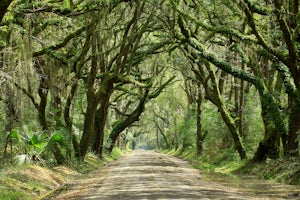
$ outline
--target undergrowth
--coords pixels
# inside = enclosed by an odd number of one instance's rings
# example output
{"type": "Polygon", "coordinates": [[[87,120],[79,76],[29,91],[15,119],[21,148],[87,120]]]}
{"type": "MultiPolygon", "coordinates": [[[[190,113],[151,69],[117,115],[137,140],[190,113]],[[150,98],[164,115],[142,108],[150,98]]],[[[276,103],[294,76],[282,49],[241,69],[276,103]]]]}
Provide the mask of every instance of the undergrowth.
{"type": "Polygon", "coordinates": [[[114,149],[111,155],[105,154],[101,160],[95,155],[89,152],[84,161],[81,162],[73,160],[62,166],[49,167],[49,166],[42,165],[39,163],[29,163],[20,165],[12,166],[14,165],[5,166],[0,172],[0,200],[22,200],[43,199],[54,191],[60,188],[74,178],[81,174],[85,174],[102,167],[106,165],[106,163],[119,158],[122,154],[121,150],[117,149],[114,149]]]}
{"type": "Polygon", "coordinates": [[[233,150],[225,150],[217,156],[212,159],[204,155],[198,156],[195,149],[188,149],[184,151],[171,149],[172,150],[167,150],[161,152],[165,153],[170,154],[190,162],[192,166],[203,171],[207,173],[212,173],[216,176],[227,176],[232,177],[247,176],[251,175],[260,178],[272,180],[283,183],[296,185],[300,185],[300,158],[290,158],[273,160],[269,159],[265,162],[261,163],[253,163],[250,159],[246,159],[242,161],[234,154],[233,150]]]}

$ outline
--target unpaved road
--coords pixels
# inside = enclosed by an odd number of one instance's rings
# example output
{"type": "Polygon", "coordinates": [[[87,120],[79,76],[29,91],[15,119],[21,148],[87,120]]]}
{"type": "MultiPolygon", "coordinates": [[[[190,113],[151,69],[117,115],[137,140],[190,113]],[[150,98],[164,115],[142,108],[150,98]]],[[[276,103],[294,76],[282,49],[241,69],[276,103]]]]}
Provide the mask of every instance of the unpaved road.
{"type": "Polygon", "coordinates": [[[268,199],[272,200],[279,199],[300,199],[300,187],[273,185],[256,182],[252,183],[247,181],[242,182],[243,187],[234,187],[226,183],[218,183],[211,181],[203,174],[197,170],[190,167],[186,162],[171,156],[150,151],[137,150],[126,154],[119,160],[112,162],[106,167],[89,175],[89,177],[75,181],[68,189],[65,193],[61,194],[53,199],[65,200],[74,199],[125,200],[163,200],[167,199],[171,200],[220,199],[224,200],[231,199],[231,200],[238,199],[244,200],[253,199],[268,199]]]}

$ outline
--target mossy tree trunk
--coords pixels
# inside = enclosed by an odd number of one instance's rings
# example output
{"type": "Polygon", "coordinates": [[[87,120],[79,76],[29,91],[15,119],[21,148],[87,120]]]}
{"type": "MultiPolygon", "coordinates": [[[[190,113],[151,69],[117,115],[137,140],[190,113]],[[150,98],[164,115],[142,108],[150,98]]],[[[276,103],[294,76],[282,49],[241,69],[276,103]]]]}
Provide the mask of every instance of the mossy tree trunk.
{"type": "Polygon", "coordinates": [[[108,75],[104,75],[101,85],[101,89],[99,90],[103,91],[100,96],[100,105],[97,111],[95,121],[95,128],[94,132],[95,137],[93,143],[93,151],[100,157],[102,157],[103,147],[103,143],[104,133],[106,122],[108,111],[110,100],[110,98],[113,92],[113,80],[112,80],[110,75],[106,74],[108,75]]]}
{"type": "MultiPolygon", "coordinates": [[[[46,65],[43,59],[37,58],[37,60],[35,64],[35,67],[40,76],[38,92],[40,99],[40,101],[37,108],[38,112],[38,114],[39,122],[42,128],[42,130],[48,132],[49,130],[46,113],[46,110],[48,102],[49,84],[48,76],[47,75],[44,70],[44,68],[46,65]]],[[[62,164],[65,162],[65,158],[60,149],[58,145],[55,142],[52,147],[52,151],[57,163],[58,164],[62,164]]]]}
{"type": "Polygon", "coordinates": [[[259,144],[253,159],[254,162],[260,162],[264,161],[268,158],[275,159],[279,158],[280,142],[280,132],[276,127],[272,118],[273,118],[272,114],[268,111],[269,109],[267,108],[269,103],[265,99],[261,98],[262,119],[263,119],[265,130],[265,134],[263,139],[259,144]]]}
{"type": "Polygon", "coordinates": [[[139,104],[133,112],[127,116],[122,118],[115,123],[117,124],[114,125],[112,130],[109,136],[109,140],[108,141],[109,145],[107,149],[108,152],[112,152],[114,146],[120,133],[135,122],[139,120],[140,115],[143,113],[145,106],[146,103],[148,99],[149,91],[147,88],[146,91],[144,95],[140,101],[139,104]]]}
{"type": "Polygon", "coordinates": [[[235,149],[238,153],[241,159],[247,159],[246,152],[243,146],[238,128],[233,118],[230,113],[229,109],[227,108],[221,95],[219,89],[218,82],[217,82],[215,73],[210,64],[206,64],[206,66],[209,72],[212,82],[212,89],[211,91],[212,93],[208,95],[208,98],[217,106],[223,120],[229,130],[234,143],[234,147],[235,149]]]}
{"type": "Polygon", "coordinates": [[[203,101],[202,86],[200,82],[197,83],[198,90],[197,94],[197,98],[196,102],[197,106],[196,118],[197,124],[196,132],[197,138],[196,144],[197,148],[197,155],[202,155],[203,149],[203,143],[207,135],[207,131],[203,131],[202,128],[202,110],[201,108],[203,101]]]}
{"type": "MultiPolygon", "coordinates": [[[[173,145],[174,145],[175,150],[178,150],[179,146],[178,136],[177,129],[175,129],[174,131],[173,129],[174,138],[172,144],[173,145]]],[[[175,116],[174,123],[174,127],[177,127],[177,119],[175,116]]]]}
{"type": "MultiPolygon", "coordinates": [[[[284,65],[277,64],[277,71],[281,74],[284,79],[284,84],[289,97],[289,130],[281,134],[285,151],[285,155],[294,156],[299,156],[297,140],[299,133],[299,116],[295,113],[298,112],[299,114],[300,102],[299,94],[300,90],[300,81],[299,58],[298,48],[300,41],[300,36],[296,29],[299,27],[299,20],[295,17],[299,15],[299,1],[295,0],[288,1],[289,3],[279,0],[275,0],[271,3],[274,9],[274,16],[276,28],[281,35],[278,39],[283,41],[285,45],[281,45],[285,50],[278,51],[277,41],[275,45],[265,40],[264,30],[260,30],[254,17],[255,10],[253,6],[245,2],[241,3],[249,25],[256,37],[259,45],[263,48],[270,54],[274,63],[278,62],[284,65]],[[288,12],[284,12],[285,9],[288,12]]],[[[279,127],[281,131],[284,129],[279,127]]]]}
{"type": "Polygon", "coordinates": [[[78,81],[75,81],[71,87],[70,94],[68,95],[64,110],[64,118],[66,126],[66,131],[69,137],[69,140],[67,146],[67,150],[68,148],[67,155],[70,159],[71,158],[72,152],[71,150],[73,145],[73,148],[76,155],[79,155],[79,147],[76,136],[73,133],[73,127],[72,129],[73,124],[70,115],[70,110],[72,102],[74,96],[78,85],[78,81]]]}
{"type": "Polygon", "coordinates": [[[95,97],[89,95],[88,100],[87,106],[84,119],[83,132],[83,134],[80,140],[79,147],[80,145],[80,154],[78,155],[76,155],[76,157],[82,160],[83,160],[87,152],[93,137],[94,133],[95,120],[97,109],[98,103],[95,98],[95,97]]]}
{"type": "Polygon", "coordinates": [[[298,157],[299,155],[299,142],[298,140],[300,132],[300,112],[299,105],[297,105],[297,103],[294,98],[289,97],[288,107],[289,117],[289,129],[285,151],[285,155],[288,156],[298,157]]]}
{"type": "Polygon", "coordinates": [[[6,95],[5,93],[6,98],[4,102],[5,102],[5,112],[6,116],[5,133],[9,134],[7,135],[6,136],[6,140],[3,154],[5,158],[7,154],[7,149],[10,144],[10,153],[12,153],[13,147],[13,142],[11,136],[10,138],[10,133],[11,133],[14,127],[14,125],[18,118],[15,103],[15,94],[13,90],[13,89],[9,83],[6,84],[8,84],[6,87],[6,95]]]}
{"type": "MultiPolygon", "coordinates": [[[[290,12],[281,13],[285,6],[283,1],[274,0],[275,13],[286,47],[288,51],[288,55],[286,57],[282,55],[282,61],[287,67],[289,71],[291,77],[295,86],[293,89],[294,91],[289,90],[289,85],[287,88],[289,99],[288,103],[289,117],[289,127],[287,139],[286,150],[285,155],[299,157],[299,143],[298,139],[300,130],[300,75],[299,64],[300,56],[297,48],[300,43],[300,34],[296,32],[299,28],[299,1],[295,0],[290,0],[286,9],[290,12]]],[[[290,78],[289,82],[292,80],[290,78]]]]}
{"type": "MultiPolygon", "coordinates": [[[[70,150],[72,145],[73,146],[75,157],[79,158],[80,156],[80,148],[79,143],[77,137],[73,133],[72,125],[73,126],[72,120],[70,114],[70,109],[73,102],[73,100],[77,90],[79,82],[78,82],[82,75],[82,69],[85,63],[85,57],[88,52],[90,49],[90,39],[92,34],[91,30],[91,26],[87,31],[83,48],[80,49],[81,51],[79,55],[77,57],[72,64],[72,71],[75,75],[75,79],[71,85],[71,89],[69,95],[68,95],[64,110],[64,118],[66,126],[66,130],[69,135],[69,148],[70,150]]],[[[70,158],[71,154],[71,151],[68,152],[70,158]]]]}
{"type": "MultiPolygon", "coordinates": [[[[268,102],[266,106],[265,110],[270,116],[269,120],[273,121],[273,122],[281,137],[286,137],[287,133],[284,120],[281,113],[279,106],[276,102],[274,96],[269,92],[260,78],[243,70],[238,69],[231,64],[227,62],[222,61],[212,54],[207,52],[202,46],[202,45],[197,43],[196,41],[190,40],[189,43],[193,49],[194,48],[197,52],[197,55],[200,57],[213,64],[220,69],[221,69],[232,75],[248,82],[254,85],[259,92],[261,99],[261,101],[268,102]]],[[[277,137],[277,132],[270,132],[268,138],[274,138],[275,141],[277,137]]],[[[228,126],[232,124],[229,120],[228,126]]],[[[225,112],[223,116],[228,116],[225,112]]],[[[233,127],[235,126],[230,126],[233,127]]]]}
{"type": "Polygon", "coordinates": [[[47,76],[44,71],[42,66],[46,65],[42,59],[37,59],[36,64],[35,62],[35,67],[39,76],[39,83],[38,94],[40,98],[40,101],[38,105],[38,115],[40,124],[42,128],[42,130],[48,130],[48,126],[46,118],[46,110],[47,104],[48,98],[47,100],[49,89],[49,83],[47,77],[47,76]]]}
{"type": "MultiPolygon", "coordinates": [[[[238,153],[241,159],[246,159],[247,157],[246,152],[243,146],[239,132],[239,130],[234,120],[225,104],[220,92],[218,81],[217,82],[215,73],[210,63],[206,62],[205,63],[206,69],[207,67],[208,72],[205,72],[203,68],[204,64],[200,62],[196,63],[198,69],[196,69],[192,66],[192,70],[194,73],[198,81],[202,83],[204,87],[206,95],[206,98],[210,100],[212,103],[216,105],[219,111],[224,122],[228,128],[229,130],[234,143],[234,147],[235,149],[238,153]],[[210,78],[212,82],[211,86],[208,85],[208,78],[210,78]]],[[[196,60],[198,56],[197,54],[192,53],[191,58],[196,60]]]]}
{"type": "Polygon", "coordinates": [[[86,81],[86,87],[87,105],[84,118],[83,132],[80,141],[79,145],[80,149],[80,154],[75,155],[77,158],[83,160],[88,150],[89,146],[94,134],[95,120],[97,109],[99,103],[99,99],[96,94],[94,86],[98,69],[98,62],[96,54],[97,54],[97,35],[95,32],[91,37],[92,56],[90,72],[89,71],[88,77],[86,81]]]}

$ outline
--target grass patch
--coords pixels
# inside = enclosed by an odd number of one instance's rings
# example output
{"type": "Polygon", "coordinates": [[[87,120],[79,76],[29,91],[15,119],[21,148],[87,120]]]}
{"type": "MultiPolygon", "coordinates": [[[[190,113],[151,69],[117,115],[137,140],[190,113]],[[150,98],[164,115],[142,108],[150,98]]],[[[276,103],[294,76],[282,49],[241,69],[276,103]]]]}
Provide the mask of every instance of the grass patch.
{"type": "Polygon", "coordinates": [[[3,200],[19,200],[23,199],[25,200],[30,198],[26,197],[26,194],[22,192],[13,190],[14,189],[8,190],[6,190],[1,187],[0,186],[0,191],[1,191],[0,195],[0,199],[3,200]]]}
{"type": "Polygon", "coordinates": [[[107,162],[117,159],[122,155],[122,151],[116,148],[111,155],[104,155],[102,160],[92,153],[88,153],[84,161],[70,161],[67,165],[63,166],[59,166],[48,168],[44,166],[40,166],[36,164],[25,164],[18,166],[11,166],[4,169],[0,172],[0,200],[22,200],[43,199],[47,199],[58,191],[62,191],[66,189],[69,182],[75,178],[80,177],[77,175],[85,174],[105,166],[107,162]]]}
{"type": "Polygon", "coordinates": [[[298,158],[290,158],[286,159],[282,159],[272,160],[270,159],[265,162],[261,163],[255,163],[249,162],[235,171],[235,173],[245,174],[249,174],[257,176],[263,178],[277,181],[278,182],[297,185],[300,185],[300,159],[298,158]]]}
{"type": "Polygon", "coordinates": [[[275,160],[270,159],[263,163],[254,163],[249,159],[244,160],[240,160],[237,154],[231,150],[225,150],[217,156],[212,159],[209,158],[204,155],[200,157],[196,154],[196,151],[192,149],[188,149],[184,151],[180,149],[176,150],[172,149],[170,150],[165,150],[161,152],[181,158],[181,159],[189,161],[193,167],[211,175],[217,178],[219,177],[222,179],[235,179],[239,177],[253,176],[259,178],[274,180],[274,181],[289,184],[300,185],[300,158],[279,159],[275,160]]]}

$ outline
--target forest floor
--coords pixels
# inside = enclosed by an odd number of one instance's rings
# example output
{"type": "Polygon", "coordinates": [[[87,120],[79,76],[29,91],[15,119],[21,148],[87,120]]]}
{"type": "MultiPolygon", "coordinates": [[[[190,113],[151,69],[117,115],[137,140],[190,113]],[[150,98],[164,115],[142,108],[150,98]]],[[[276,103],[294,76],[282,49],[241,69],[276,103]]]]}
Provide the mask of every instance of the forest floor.
{"type": "Polygon", "coordinates": [[[111,200],[120,199],[124,200],[161,199],[182,199],[186,200],[191,199],[220,199],[224,200],[229,199],[268,199],[272,200],[281,199],[300,199],[300,186],[285,185],[252,177],[235,178],[231,180],[226,179],[217,179],[211,176],[191,167],[187,162],[172,156],[151,151],[137,150],[125,154],[118,160],[112,162],[106,167],[100,170],[95,171],[86,176],[83,176],[69,183],[61,192],[51,199],[63,200],[78,199],[94,199],[111,200]]]}

